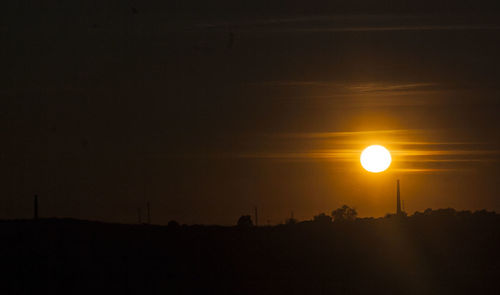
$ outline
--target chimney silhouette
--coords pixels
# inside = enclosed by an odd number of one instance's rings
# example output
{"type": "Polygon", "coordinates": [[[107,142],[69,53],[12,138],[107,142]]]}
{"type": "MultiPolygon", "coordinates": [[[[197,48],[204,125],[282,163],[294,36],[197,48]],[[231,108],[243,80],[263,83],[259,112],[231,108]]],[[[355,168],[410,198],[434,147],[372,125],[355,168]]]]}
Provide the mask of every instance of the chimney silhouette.
{"type": "Polygon", "coordinates": [[[400,181],[398,178],[397,183],[397,210],[396,214],[397,216],[401,216],[402,212],[401,214],[401,210],[400,193],[400,181]]]}
{"type": "Polygon", "coordinates": [[[38,219],[38,197],[35,193],[34,198],[34,218],[35,220],[38,219]]]}

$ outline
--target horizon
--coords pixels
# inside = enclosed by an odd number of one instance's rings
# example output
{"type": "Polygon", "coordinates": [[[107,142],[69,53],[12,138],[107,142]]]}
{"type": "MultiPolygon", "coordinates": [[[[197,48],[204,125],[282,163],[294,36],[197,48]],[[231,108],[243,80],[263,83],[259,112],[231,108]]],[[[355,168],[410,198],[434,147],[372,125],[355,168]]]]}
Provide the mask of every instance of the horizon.
{"type": "MultiPolygon", "coordinates": [[[[388,212],[381,216],[363,216],[357,213],[356,208],[352,208],[345,204],[336,209],[319,212],[309,218],[301,219],[295,218],[295,212],[291,211],[289,216],[275,223],[270,223],[269,220],[257,224],[258,217],[255,215],[258,208],[253,207],[253,214],[241,214],[240,218],[248,216],[250,220],[251,226],[260,227],[268,227],[288,225],[293,225],[297,223],[312,222],[316,222],[317,216],[325,215],[331,218],[329,223],[336,223],[334,211],[338,210],[344,207],[354,210],[354,214],[353,219],[347,221],[351,222],[357,220],[369,220],[392,219],[398,220],[426,216],[432,216],[438,213],[440,214],[445,213],[445,216],[450,216],[450,212],[457,216],[463,216],[463,214],[475,215],[480,214],[487,214],[500,215],[495,211],[485,209],[471,210],[458,210],[452,207],[434,208],[427,208],[421,211],[407,212],[404,207],[404,200],[401,199],[403,206],[399,215],[396,208],[395,212],[388,212]]],[[[32,218],[24,218],[0,219],[0,221],[31,221],[36,222],[40,220],[70,220],[88,222],[129,225],[167,226],[173,223],[183,226],[212,226],[231,227],[238,226],[239,221],[232,224],[212,224],[202,223],[186,224],[173,219],[165,223],[154,223],[149,215],[143,221],[141,214],[135,222],[119,222],[76,218],[69,216],[46,216],[40,215],[37,195],[35,195],[35,204],[32,218]]]]}
{"type": "Polygon", "coordinates": [[[408,211],[450,207],[460,210],[500,210],[500,136],[499,97],[500,5],[494,1],[452,3],[436,1],[372,3],[368,1],[313,1],[307,4],[259,1],[241,5],[224,0],[208,3],[198,0],[171,3],[155,0],[145,3],[106,1],[97,3],[80,0],[69,3],[27,1],[22,4],[9,0],[1,13],[0,30],[4,38],[0,122],[4,126],[0,154],[0,218],[30,218],[32,195],[39,194],[43,214],[126,223],[136,222],[138,207],[145,211],[149,201],[155,221],[164,224],[173,219],[183,223],[232,224],[240,216],[259,206],[261,220],[277,224],[293,211],[299,220],[347,204],[358,209],[359,216],[381,216],[392,211],[396,179],[401,179],[401,193],[408,211]],[[384,172],[373,175],[362,168],[358,159],[363,148],[377,144],[390,150],[393,164],[384,172]]]}

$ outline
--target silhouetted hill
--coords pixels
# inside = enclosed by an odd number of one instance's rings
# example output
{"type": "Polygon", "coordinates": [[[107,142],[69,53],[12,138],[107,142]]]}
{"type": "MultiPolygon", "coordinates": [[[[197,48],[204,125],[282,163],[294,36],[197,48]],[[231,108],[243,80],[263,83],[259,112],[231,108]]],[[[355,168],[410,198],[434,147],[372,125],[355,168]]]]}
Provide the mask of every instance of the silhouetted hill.
{"type": "Polygon", "coordinates": [[[181,226],[172,222],[170,226],[131,225],[105,223],[66,219],[14,220],[0,222],[1,283],[0,294],[482,294],[492,294],[498,291],[500,228],[500,215],[487,212],[457,212],[444,209],[415,214],[407,218],[359,219],[347,222],[321,223],[311,221],[270,227],[181,226]]]}

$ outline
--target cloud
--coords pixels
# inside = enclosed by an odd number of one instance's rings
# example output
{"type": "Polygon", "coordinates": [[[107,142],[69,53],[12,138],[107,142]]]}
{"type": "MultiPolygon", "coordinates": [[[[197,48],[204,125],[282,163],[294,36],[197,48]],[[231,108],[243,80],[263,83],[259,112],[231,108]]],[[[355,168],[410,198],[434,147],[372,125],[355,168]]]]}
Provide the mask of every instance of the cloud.
{"type": "Polygon", "coordinates": [[[500,161],[500,149],[494,145],[470,141],[446,140],[449,130],[394,129],[390,130],[344,131],[325,132],[270,134],[266,135],[269,141],[274,140],[274,149],[260,152],[238,153],[225,156],[243,159],[261,159],[278,161],[301,162],[328,162],[337,163],[336,169],[352,170],[360,167],[348,163],[358,163],[361,151],[367,146],[373,144],[380,144],[388,147],[392,154],[393,162],[391,170],[402,173],[437,173],[455,171],[475,171],[482,165],[500,161]],[[287,143],[279,148],[281,140],[287,143]]]}
{"type": "Polygon", "coordinates": [[[343,137],[349,137],[356,136],[388,134],[403,134],[401,133],[407,134],[411,132],[415,132],[417,130],[403,129],[405,130],[397,129],[391,130],[381,130],[359,131],[344,131],[322,132],[315,132],[293,133],[284,133],[272,135],[273,136],[281,137],[298,138],[322,138],[343,137]]]}
{"type": "Polygon", "coordinates": [[[399,31],[446,31],[469,30],[499,30],[500,26],[496,25],[426,25],[422,26],[420,25],[400,26],[394,26],[355,27],[333,27],[311,28],[303,28],[289,29],[289,31],[304,32],[376,32],[399,31]]]}
{"type": "MultiPolygon", "coordinates": [[[[391,152],[393,159],[397,159],[401,162],[477,162],[490,162],[495,159],[499,160],[500,150],[415,150],[405,151],[397,150],[391,152]],[[445,158],[450,156],[453,158],[445,158]],[[487,156],[482,158],[480,156],[487,156]]],[[[362,149],[331,149],[327,150],[315,150],[304,152],[273,152],[253,153],[235,154],[235,157],[240,158],[280,159],[301,160],[323,160],[346,161],[358,161],[362,149]]]]}
{"type": "Polygon", "coordinates": [[[393,169],[394,172],[408,174],[416,174],[414,173],[421,174],[440,174],[450,172],[468,172],[472,171],[470,169],[462,168],[452,168],[454,169],[446,168],[438,168],[440,169],[432,168],[423,169],[415,168],[406,168],[404,169],[393,169]]]}
{"type": "Polygon", "coordinates": [[[439,17],[421,14],[345,14],[343,15],[314,15],[287,17],[249,18],[243,20],[221,21],[216,21],[200,23],[195,26],[199,29],[220,30],[218,29],[226,30],[230,28],[237,31],[262,31],[275,33],[284,32],[373,32],[408,31],[447,31],[470,30],[499,30],[500,28],[498,21],[490,17],[483,17],[479,18],[472,16],[456,15],[448,14],[447,16],[439,15],[439,17]]]}
{"type": "Polygon", "coordinates": [[[452,90],[436,83],[428,82],[406,82],[390,81],[368,82],[346,81],[342,82],[332,81],[310,81],[306,80],[302,81],[288,80],[290,81],[267,81],[257,84],[266,87],[277,87],[289,92],[291,89],[298,88],[301,90],[294,92],[300,94],[287,96],[288,99],[296,99],[323,101],[325,102],[332,101],[338,102],[337,106],[349,107],[401,106],[426,105],[433,105],[445,102],[452,90]]]}
{"type": "Polygon", "coordinates": [[[433,89],[437,87],[437,83],[376,83],[361,83],[357,84],[346,85],[345,87],[354,92],[369,93],[380,92],[384,92],[384,93],[397,91],[398,92],[405,91],[403,92],[414,91],[419,91],[424,90],[433,89]]]}

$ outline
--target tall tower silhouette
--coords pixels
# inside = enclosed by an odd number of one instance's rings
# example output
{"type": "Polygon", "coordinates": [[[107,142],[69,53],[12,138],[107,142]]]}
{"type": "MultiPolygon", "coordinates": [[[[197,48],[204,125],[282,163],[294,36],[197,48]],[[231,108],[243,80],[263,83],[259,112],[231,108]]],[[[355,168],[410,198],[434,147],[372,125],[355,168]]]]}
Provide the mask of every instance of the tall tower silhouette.
{"type": "Polygon", "coordinates": [[[400,193],[400,182],[398,178],[397,183],[397,210],[396,214],[397,216],[401,216],[402,214],[401,215],[401,210],[400,193]]]}

